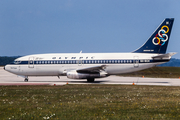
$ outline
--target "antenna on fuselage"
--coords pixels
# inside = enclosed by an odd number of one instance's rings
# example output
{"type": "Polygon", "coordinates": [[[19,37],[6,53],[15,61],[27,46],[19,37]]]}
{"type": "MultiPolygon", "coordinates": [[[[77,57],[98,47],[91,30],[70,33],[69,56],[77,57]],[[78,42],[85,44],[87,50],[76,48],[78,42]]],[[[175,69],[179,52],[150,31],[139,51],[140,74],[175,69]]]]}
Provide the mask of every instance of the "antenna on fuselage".
{"type": "Polygon", "coordinates": [[[79,52],[82,53],[82,50],[79,52]]]}

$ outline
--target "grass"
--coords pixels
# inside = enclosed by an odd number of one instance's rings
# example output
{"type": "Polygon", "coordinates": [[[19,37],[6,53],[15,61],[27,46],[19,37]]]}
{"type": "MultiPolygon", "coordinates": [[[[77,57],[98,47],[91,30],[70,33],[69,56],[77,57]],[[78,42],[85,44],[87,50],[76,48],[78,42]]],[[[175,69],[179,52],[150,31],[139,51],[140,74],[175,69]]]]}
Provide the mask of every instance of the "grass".
{"type": "Polygon", "coordinates": [[[148,69],[147,69],[131,73],[126,74],[122,74],[119,76],[125,76],[136,77],[140,77],[144,76],[144,77],[159,78],[179,78],[180,76],[180,67],[153,67],[148,69]]]}
{"type": "Polygon", "coordinates": [[[180,87],[154,86],[113,85],[66,85],[64,86],[0,86],[0,119],[3,120],[9,119],[16,120],[28,120],[33,119],[37,120],[42,119],[59,119],[63,120],[68,119],[73,119],[77,120],[86,119],[125,119],[180,119],[180,87]]]}

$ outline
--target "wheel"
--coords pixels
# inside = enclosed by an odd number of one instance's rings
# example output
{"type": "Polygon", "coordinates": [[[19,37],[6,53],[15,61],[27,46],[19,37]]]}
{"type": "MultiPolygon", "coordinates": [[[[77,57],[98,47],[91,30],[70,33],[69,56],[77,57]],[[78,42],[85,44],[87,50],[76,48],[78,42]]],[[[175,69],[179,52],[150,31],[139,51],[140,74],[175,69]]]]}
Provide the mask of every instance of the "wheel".
{"type": "Polygon", "coordinates": [[[87,82],[94,82],[94,78],[89,78],[88,77],[87,82]]]}
{"type": "Polygon", "coordinates": [[[23,81],[28,82],[28,78],[24,78],[26,79],[23,81]]]}

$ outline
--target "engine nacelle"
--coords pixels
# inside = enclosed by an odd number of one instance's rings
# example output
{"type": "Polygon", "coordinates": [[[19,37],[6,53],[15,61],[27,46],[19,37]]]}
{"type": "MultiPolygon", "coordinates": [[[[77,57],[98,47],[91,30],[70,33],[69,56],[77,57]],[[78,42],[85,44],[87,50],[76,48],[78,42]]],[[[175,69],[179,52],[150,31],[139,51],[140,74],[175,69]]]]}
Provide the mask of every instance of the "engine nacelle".
{"type": "Polygon", "coordinates": [[[82,79],[93,78],[97,78],[106,77],[106,75],[103,75],[99,73],[91,73],[93,74],[87,73],[78,73],[75,71],[71,71],[73,72],[68,72],[67,74],[67,78],[74,79],[82,79]]]}

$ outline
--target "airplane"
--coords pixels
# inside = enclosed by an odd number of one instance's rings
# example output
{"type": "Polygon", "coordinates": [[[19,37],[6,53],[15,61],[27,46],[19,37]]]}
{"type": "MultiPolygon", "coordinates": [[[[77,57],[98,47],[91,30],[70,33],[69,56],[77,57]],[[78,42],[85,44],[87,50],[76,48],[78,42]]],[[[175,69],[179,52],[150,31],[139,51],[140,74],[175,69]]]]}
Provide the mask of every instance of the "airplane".
{"type": "Polygon", "coordinates": [[[29,55],[15,59],[12,63],[6,65],[3,69],[9,72],[25,78],[24,81],[28,83],[28,76],[57,76],[58,78],[61,76],[66,76],[71,79],[87,79],[87,82],[94,82],[95,78],[101,78],[124,73],[128,73],[137,71],[149,68],[169,61],[173,55],[177,53],[166,53],[166,51],[168,44],[174,20],[174,18],[166,18],[157,28],[146,42],[138,49],[128,53],[81,53],[83,52],[77,53],[70,53],[52,54],[54,53],[48,54],[37,54],[29,55]]]}

